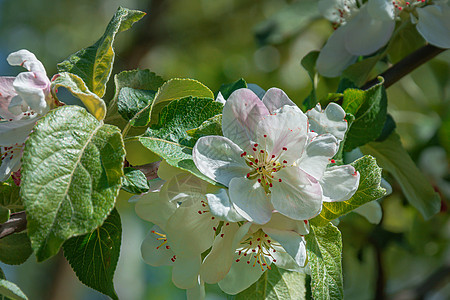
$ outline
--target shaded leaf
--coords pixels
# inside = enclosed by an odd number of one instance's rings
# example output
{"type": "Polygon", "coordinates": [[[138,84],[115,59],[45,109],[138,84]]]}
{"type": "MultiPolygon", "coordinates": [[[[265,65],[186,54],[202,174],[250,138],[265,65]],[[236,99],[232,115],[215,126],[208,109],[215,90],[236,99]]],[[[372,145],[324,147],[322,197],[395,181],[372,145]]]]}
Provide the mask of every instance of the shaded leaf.
{"type": "Polygon", "coordinates": [[[319,51],[311,51],[302,59],[301,64],[303,67],[307,72],[311,80],[312,84],[312,89],[310,93],[307,98],[303,101],[303,107],[305,111],[314,108],[318,102],[318,100],[316,94],[316,73],[317,73],[315,69],[316,61],[318,57],[319,53],[319,51]]]}
{"type": "Polygon", "coordinates": [[[360,148],[363,153],[371,155],[375,157],[379,165],[386,171],[392,174],[394,178],[398,181],[404,194],[411,205],[418,209],[425,219],[428,219],[440,211],[441,201],[438,193],[436,193],[428,180],[417,167],[407,152],[403,147],[401,143],[400,138],[395,131],[388,138],[381,142],[372,142],[367,144],[360,148]]]}
{"type": "Polygon", "coordinates": [[[27,233],[14,233],[16,234],[9,235],[0,239],[0,261],[4,263],[12,265],[16,265],[24,263],[32,253],[32,250],[30,240],[27,235],[27,233]]]}
{"type": "Polygon", "coordinates": [[[414,51],[423,46],[426,42],[416,29],[416,24],[412,24],[409,20],[409,22],[403,22],[401,26],[390,39],[386,52],[387,52],[389,59],[392,63],[396,63],[414,51]]]}
{"type": "Polygon", "coordinates": [[[118,299],[114,289],[113,279],[120,252],[122,230],[120,216],[116,209],[113,209],[108,217],[101,226],[90,233],[67,240],[63,245],[64,255],[69,262],[72,268],[81,282],[94,289],[114,299],[118,299]]]}
{"type": "Polygon", "coordinates": [[[241,78],[236,81],[232,83],[226,84],[222,84],[220,88],[219,87],[219,92],[221,93],[225,100],[228,99],[231,94],[236,90],[242,88],[247,88],[247,84],[245,80],[242,78],[241,78]]]}
{"type": "Polygon", "coordinates": [[[357,190],[353,196],[349,200],[340,202],[324,202],[321,213],[317,216],[310,220],[312,225],[319,226],[326,226],[330,221],[348,213],[366,203],[380,198],[385,195],[385,189],[380,187],[381,179],[381,168],[379,168],[375,159],[370,156],[364,156],[350,164],[360,173],[360,182],[357,190]]]}
{"type": "Polygon", "coordinates": [[[28,233],[38,261],[42,261],[56,254],[64,241],[73,236],[87,233],[98,227],[102,223],[114,206],[115,200],[120,188],[123,175],[124,148],[120,132],[118,128],[98,121],[83,108],[75,106],[63,106],[50,112],[38,122],[26,143],[22,160],[23,161],[21,195],[26,208],[28,225],[28,233]]]}
{"type": "Polygon", "coordinates": [[[343,288],[342,265],[342,243],[340,230],[329,222],[326,227],[317,227],[311,226],[309,234],[305,236],[307,247],[308,259],[311,271],[311,290],[313,299],[322,300],[334,300],[343,299],[343,288]]]}
{"type": "Polygon", "coordinates": [[[73,54],[64,61],[57,65],[58,72],[69,72],[78,75],[85,83],[88,89],[101,98],[105,94],[106,84],[108,82],[112,69],[115,54],[113,49],[113,45],[116,34],[129,29],[134,23],[143,17],[145,13],[135,10],[131,10],[120,7],[119,8],[109,23],[104,34],[96,43],[73,54]]]}
{"type": "Polygon", "coordinates": [[[130,193],[135,194],[139,194],[147,192],[149,188],[148,182],[145,175],[142,171],[129,167],[125,168],[124,169],[124,178],[122,186],[122,189],[130,193]]]}
{"type": "Polygon", "coordinates": [[[357,87],[362,86],[369,78],[370,73],[377,63],[382,57],[382,55],[377,55],[365,59],[351,65],[343,71],[342,75],[347,78],[351,80],[357,87]]]}
{"type": "Polygon", "coordinates": [[[120,90],[118,100],[118,111],[125,120],[129,121],[131,126],[145,126],[149,123],[150,117],[150,107],[154,99],[156,92],[154,91],[134,89],[125,87],[120,90]]]}

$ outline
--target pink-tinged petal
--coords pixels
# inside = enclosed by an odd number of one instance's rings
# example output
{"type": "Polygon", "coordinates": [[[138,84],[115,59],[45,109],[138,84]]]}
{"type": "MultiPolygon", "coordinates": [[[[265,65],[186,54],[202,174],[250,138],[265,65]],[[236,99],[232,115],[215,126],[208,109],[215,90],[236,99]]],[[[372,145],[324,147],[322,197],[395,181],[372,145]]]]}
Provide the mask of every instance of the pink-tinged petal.
{"type": "Polygon", "coordinates": [[[201,267],[200,273],[203,280],[207,283],[212,284],[216,283],[224,278],[228,272],[232,264],[237,242],[236,241],[240,241],[247,233],[251,223],[247,223],[240,227],[235,223],[225,223],[220,234],[216,236],[210,253],[206,257],[201,267]]]}
{"type": "Polygon", "coordinates": [[[243,150],[237,145],[226,137],[216,136],[208,136],[199,138],[193,149],[193,159],[198,169],[205,175],[217,182],[229,186],[231,180],[235,177],[242,177],[252,170],[246,163],[243,157],[241,157],[243,150]]]}
{"type": "Polygon", "coordinates": [[[208,201],[209,209],[212,215],[222,220],[233,222],[246,221],[236,210],[230,200],[226,190],[224,189],[220,189],[215,193],[210,193],[205,195],[208,201]]]}
{"type": "MultiPolygon", "coordinates": [[[[286,160],[288,165],[294,163],[300,156],[303,151],[307,141],[308,125],[306,116],[297,106],[285,106],[276,112],[276,114],[263,117],[259,123],[257,129],[257,142],[258,144],[257,151],[265,148],[269,156],[278,157],[278,161],[286,160]]],[[[260,153],[253,153],[256,155],[260,153]]]]}
{"type": "Polygon", "coordinates": [[[370,223],[374,224],[378,224],[381,222],[382,216],[382,209],[380,204],[375,200],[367,203],[353,210],[353,212],[359,214],[367,219],[370,223]]]}
{"type": "Polygon", "coordinates": [[[344,38],[346,50],[351,54],[356,56],[363,55],[370,55],[385,45],[389,41],[395,27],[395,20],[387,18],[385,14],[381,14],[386,20],[377,17],[375,18],[371,16],[368,10],[368,6],[364,5],[358,14],[345,25],[345,36],[344,38]]]}
{"type": "Polygon", "coordinates": [[[241,148],[247,151],[251,149],[251,143],[255,141],[256,127],[262,116],[269,115],[269,111],[260,99],[249,89],[238,89],[231,94],[224,107],[222,118],[222,130],[224,136],[231,140],[241,148]]]}
{"type": "Polygon", "coordinates": [[[22,66],[28,70],[28,71],[35,72],[41,72],[45,74],[46,74],[45,68],[44,67],[41,62],[37,59],[35,55],[27,50],[23,49],[18,51],[17,51],[10,54],[7,58],[8,63],[12,66],[22,66]]]}
{"type": "Polygon", "coordinates": [[[450,47],[450,6],[446,3],[439,3],[441,4],[431,5],[421,8],[417,8],[418,18],[418,22],[416,27],[418,31],[425,39],[429,43],[437,47],[446,49],[450,47]]]}
{"type": "Polygon", "coordinates": [[[242,178],[233,178],[230,183],[229,192],[230,198],[234,205],[238,213],[251,222],[259,224],[265,224],[270,220],[273,208],[268,196],[266,194],[264,189],[258,181],[240,177],[242,178]]]}
{"type": "Polygon", "coordinates": [[[296,106],[294,102],[292,102],[283,90],[276,88],[271,88],[265,93],[263,99],[262,97],[262,101],[269,111],[271,113],[272,113],[276,110],[281,108],[285,105],[294,106],[296,106]]]}
{"type": "MultiPolygon", "coordinates": [[[[247,264],[247,261],[242,260],[238,262],[234,261],[227,275],[222,280],[218,282],[219,287],[227,294],[234,295],[244,290],[250,286],[259,279],[264,272],[259,264],[256,263],[254,267],[252,263],[247,264]]],[[[266,257],[267,263],[270,267],[271,260],[266,257]]],[[[240,257],[237,254],[235,257],[236,258],[240,257]]]]}
{"type": "Polygon", "coordinates": [[[165,229],[167,222],[171,216],[175,211],[177,206],[176,203],[169,202],[167,197],[164,193],[165,186],[163,186],[162,191],[158,193],[156,192],[150,192],[142,195],[136,204],[135,207],[136,214],[141,218],[152,223],[156,224],[162,228],[165,229]]]}
{"type": "Polygon", "coordinates": [[[296,220],[307,220],[317,215],[321,211],[322,201],[322,190],[320,185],[317,180],[297,167],[292,166],[284,168],[274,174],[273,186],[271,189],[271,201],[275,210],[286,216],[296,220]]]}
{"type": "Polygon", "coordinates": [[[20,144],[24,143],[34,126],[36,122],[40,118],[35,115],[29,118],[11,121],[0,121],[0,141],[1,145],[9,145],[20,144]]]}
{"type": "Polygon", "coordinates": [[[16,118],[16,115],[12,114],[8,109],[8,107],[13,97],[17,95],[13,86],[13,83],[15,79],[15,77],[0,77],[0,117],[6,119],[12,119],[16,118]]]}
{"type": "Polygon", "coordinates": [[[315,179],[320,180],[325,172],[326,166],[330,163],[330,159],[336,154],[339,148],[339,143],[333,135],[329,134],[322,134],[324,135],[319,135],[312,139],[307,145],[306,149],[303,154],[302,158],[298,162],[298,166],[304,171],[315,178],[315,179]]]}
{"type": "Polygon", "coordinates": [[[33,110],[39,114],[43,114],[47,113],[50,109],[48,104],[46,100],[46,97],[49,92],[50,82],[46,76],[42,73],[23,72],[18,75],[15,80],[13,85],[17,93],[30,107],[33,110]]]}
{"type": "Polygon", "coordinates": [[[320,135],[322,134],[329,133],[333,135],[338,141],[342,141],[344,139],[348,124],[345,119],[346,114],[342,107],[335,103],[331,102],[324,110],[321,109],[321,105],[317,103],[316,107],[308,111],[306,114],[308,117],[309,122],[310,130],[320,135]]]}
{"type": "Polygon", "coordinates": [[[309,233],[309,224],[307,221],[301,220],[294,220],[285,216],[284,215],[277,212],[274,212],[271,219],[268,223],[263,226],[265,228],[272,228],[270,229],[289,231],[295,232],[301,235],[305,235],[309,233]]]}
{"type": "Polygon", "coordinates": [[[344,69],[345,69],[350,65],[356,62],[358,56],[350,53],[346,48],[344,39],[346,35],[345,25],[338,28],[330,37],[325,45],[321,50],[316,63],[316,68],[319,74],[326,77],[336,77],[340,75],[344,69]]]}
{"type": "Polygon", "coordinates": [[[215,229],[219,224],[219,219],[216,218],[209,213],[205,196],[203,202],[193,198],[190,200],[183,202],[175,211],[169,219],[165,229],[170,243],[174,251],[178,254],[195,255],[199,255],[212,246],[215,236],[215,229]]]}
{"type": "Polygon", "coordinates": [[[141,248],[141,252],[143,260],[149,265],[157,267],[157,266],[170,265],[174,262],[170,259],[173,259],[174,253],[170,247],[167,243],[163,244],[165,241],[160,239],[164,233],[161,228],[155,225],[147,235],[142,243],[141,248]]]}
{"type": "Polygon", "coordinates": [[[172,280],[175,285],[179,288],[183,289],[187,289],[194,288],[198,283],[198,277],[200,269],[201,263],[201,255],[189,256],[180,255],[177,253],[176,259],[173,266],[172,273],[172,280]]]}
{"type": "Polygon", "coordinates": [[[359,184],[360,174],[352,166],[348,165],[342,165],[329,168],[326,170],[320,182],[323,192],[323,201],[328,202],[344,201],[351,198],[358,188],[359,184]]]}
{"type": "Polygon", "coordinates": [[[284,249],[295,261],[300,267],[305,267],[307,257],[306,252],[306,243],[303,237],[297,233],[292,231],[280,230],[269,228],[264,227],[263,230],[266,233],[274,240],[278,242],[284,249]]]}

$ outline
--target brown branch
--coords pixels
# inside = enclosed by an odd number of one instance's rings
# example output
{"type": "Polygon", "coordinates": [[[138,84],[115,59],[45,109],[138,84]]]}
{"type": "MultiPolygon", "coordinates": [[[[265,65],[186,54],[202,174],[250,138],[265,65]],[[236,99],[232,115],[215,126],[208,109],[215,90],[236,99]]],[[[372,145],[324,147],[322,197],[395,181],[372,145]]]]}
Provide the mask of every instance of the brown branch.
{"type": "Polygon", "coordinates": [[[0,224],[0,239],[14,233],[24,231],[27,227],[27,222],[26,215],[25,211],[20,211],[22,212],[12,213],[10,219],[6,222],[2,224],[0,224]]]}
{"type": "MultiPolygon", "coordinates": [[[[408,74],[420,66],[433,58],[439,54],[446,50],[430,45],[426,45],[407,56],[397,63],[378,76],[383,77],[385,81],[384,85],[386,89],[408,74]]],[[[366,90],[375,85],[379,83],[378,79],[374,78],[364,84],[361,88],[362,90],[366,90]]]]}

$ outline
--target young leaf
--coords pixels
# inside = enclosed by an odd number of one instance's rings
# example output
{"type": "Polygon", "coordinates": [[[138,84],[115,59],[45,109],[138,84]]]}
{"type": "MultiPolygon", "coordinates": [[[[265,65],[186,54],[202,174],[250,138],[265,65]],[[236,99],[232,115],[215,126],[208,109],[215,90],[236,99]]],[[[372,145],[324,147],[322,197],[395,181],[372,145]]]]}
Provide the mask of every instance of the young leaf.
{"type": "Polygon", "coordinates": [[[81,282],[94,289],[114,299],[118,299],[114,287],[113,280],[114,274],[119,257],[122,231],[120,216],[115,208],[102,225],[90,233],[67,240],[63,245],[64,255],[69,262],[72,268],[81,282]]]}
{"type": "Polygon", "coordinates": [[[292,299],[301,300],[305,299],[305,279],[306,275],[302,273],[288,271],[286,270],[277,268],[273,263],[271,269],[266,271],[260,278],[258,281],[248,288],[235,296],[230,298],[237,300],[253,299],[270,300],[277,300],[292,299]]]}
{"type": "Polygon", "coordinates": [[[404,194],[411,205],[418,209],[425,219],[429,219],[434,215],[439,212],[441,204],[439,194],[435,192],[429,181],[419,170],[407,152],[402,146],[399,136],[394,131],[387,139],[381,142],[371,142],[360,148],[364,154],[373,155],[382,168],[393,175],[400,185],[404,194]]]}
{"type": "Polygon", "coordinates": [[[316,75],[315,66],[319,53],[319,51],[311,51],[302,59],[301,64],[306,71],[307,71],[312,83],[312,89],[310,93],[307,98],[303,101],[303,107],[305,111],[314,108],[318,102],[318,100],[316,94],[316,75]]]}
{"type": "Polygon", "coordinates": [[[348,89],[344,91],[344,97],[342,106],[345,111],[354,115],[355,119],[348,132],[344,147],[344,151],[350,151],[355,148],[374,140],[380,136],[386,119],[387,109],[387,97],[382,81],[380,83],[366,91],[355,89],[348,89]]]}
{"type": "Polygon", "coordinates": [[[6,222],[9,218],[11,212],[19,211],[24,209],[22,201],[19,194],[20,188],[15,184],[11,178],[4,182],[0,182],[0,223],[6,222]]]}
{"type": "Polygon", "coordinates": [[[308,259],[311,271],[311,291],[313,299],[330,300],[339,300],[344,298],[343,292],[342,261],[342,243],[340,231],[330,223],[324,227],[317,227],[311,226],[309,234],[305,236],[307,247],[308,259]]]}
{"type": "Polygon", "coordinates": [[[129,167],[125,168],[124,169],[124,178],[122,186],[122,189],[130,193],[135,194],[139,194],[147,192],[149,188],[148,182],[143,172],[139,170],[129,167]]]}
{"type": "Polygon", "coordinates": [[[52,91],[56,98],[56,91],[59,87],[63,87],[68,89],[73,95],[81,100],[89,112],[99,120],[104,120],[106,113],[106,106],[103,100],[98,96],[90,91],[83,80],[78,76],[71,73],[64,72],[59,74],[52,83],[52,91]]]}
{"type": "Polygon", "coordinates": [[[151,113],[150,124],[158,124],[158,116],[162,109],[166,106],[172,101],[183,98],[188,97],[209,98],[214,99],[213,93],[204,85],[196,80],[175,78],[168,81],[162,85],[159,89],[151,106],[151,113]]]}
{"type": "Polygon", "coordinates": [[[0,300],[26,300],[28,299],[25,294],[21,291],[19,287],[13,283],[8,281],[4,279],[0,279],[0,300]]]}
{"type": "Polygon", "coordinates": [[[149,123],[150,117],[150,106],[154,99],[156,92],[154,91],[134,89],[125,87],[120,90],[118,100],[118,111],[123,118],[129,122],[131,126],[145,126],[149,123]]]}
{"type": "Polygon", "coordinates": [[[119,8],[109,23],[104,34],[96,43],[91,46],[81,50],[72,55],[64,61],[58,64],[58,72],[69,72],[78,75],[85,83],[88,89],[101,98],[105,94],[106,84],[108,82],[112,69],[115,54],[113,48],[113,43],[117,33],[128,30],[134,23],[142,18],[146,14],[142,12],[119,7],[119,8]]]}
{"type": "Polygon", "coordinates": [[[224,98],[224,99],[228,99],[231,94],[236,90],[242,88],[247,88],[247,84],[245,80],[242,78],[241,78],[236,81],[232,83],[226,84],[222,84],[220,88],[219,87],[219,92],[221,93],[224,98]]]}
{"type": "Polygon", "coordinates": [[[203,179],[214,184],[210,179],[202,174],[196,167],[192,159],[192,150],[197,139],[190,137],[187,133],[188,130],[199,127],[204,121],[221,113],[223,109],[223,105],[210,98],[198,98],[189,97],[173,101],[162,110],[159,119],[159,124],[148,129],[144,135],[136,138],[146,147],[157,155],[166,160],[168,164],[186,170],[203,179]]]}
{"type": "Polygon", "coordinates": [[[14,233],[16,234],[9,235],[0,239],[0,261],[4,263],[12,265],[16,265],[24,263],[32,253],[32,250],[30,240],[27,235],[27,233],[14,233]]]}
{"type": "Polygon", "coordinates": [[[214,135],[218,135],[222,136],[223,135],[222,130],[222,114],[219,114],[203,122],[199,127],[189,130],[187,130],[187,134],[192,137],[196,139],[198,139],[203,136],[214,135]]]}
{"type": "Polygon", "coordinates": [[[365,156],[350,164],[360,173],[360,182],[357,190],[353,196],[349,200],[341,202],[324,202],[322,210],[320,214],[314,218],[310,220],[312,225],[319,226],[326,226],[330,221],[348,213],[353,210],[366,203],[377,199],[385,195],[385,189],[380,187],[381,179],[381,168],[379,168],[374,158],[370,156],[365,156]]]}
{"type": "Polygon", "coordinates": [[[42,261],[56,254],[64,241],[73,236],[87,233],[98,227],[107,216],[114,206],[115,200],[120,188],[123,175],[123,164],[125,153],[122,138],[118,128],[98,121],[83,108],[76,106],[64,106],[50,112],[38,122],[26,143],[22,159],[23,165],[22,173],[21,194],[26,208],[28,225],[28,232],[37,260],[42,261]]]}

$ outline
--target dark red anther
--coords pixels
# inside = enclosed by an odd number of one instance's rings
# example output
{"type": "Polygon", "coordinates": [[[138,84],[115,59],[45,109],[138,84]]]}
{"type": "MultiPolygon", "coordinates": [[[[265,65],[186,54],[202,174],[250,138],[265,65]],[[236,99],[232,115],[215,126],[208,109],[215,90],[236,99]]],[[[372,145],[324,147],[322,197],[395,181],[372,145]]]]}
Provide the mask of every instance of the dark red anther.
{"type": "Polygon", "coordinates": [[[285,147],[283,147],[282,150],[287,151],[287,148],[285,147]]]}
{"type": "Polygon", "coordinates": [[[336,162],[334,161],[336,160],[332,159],[329,161],[334,164],[336,162]]]}
{"type": "Polygon", "coordinates": [[[258,143],[257,145],[255,142],[254,147],[258,147],[258,143]]]}

